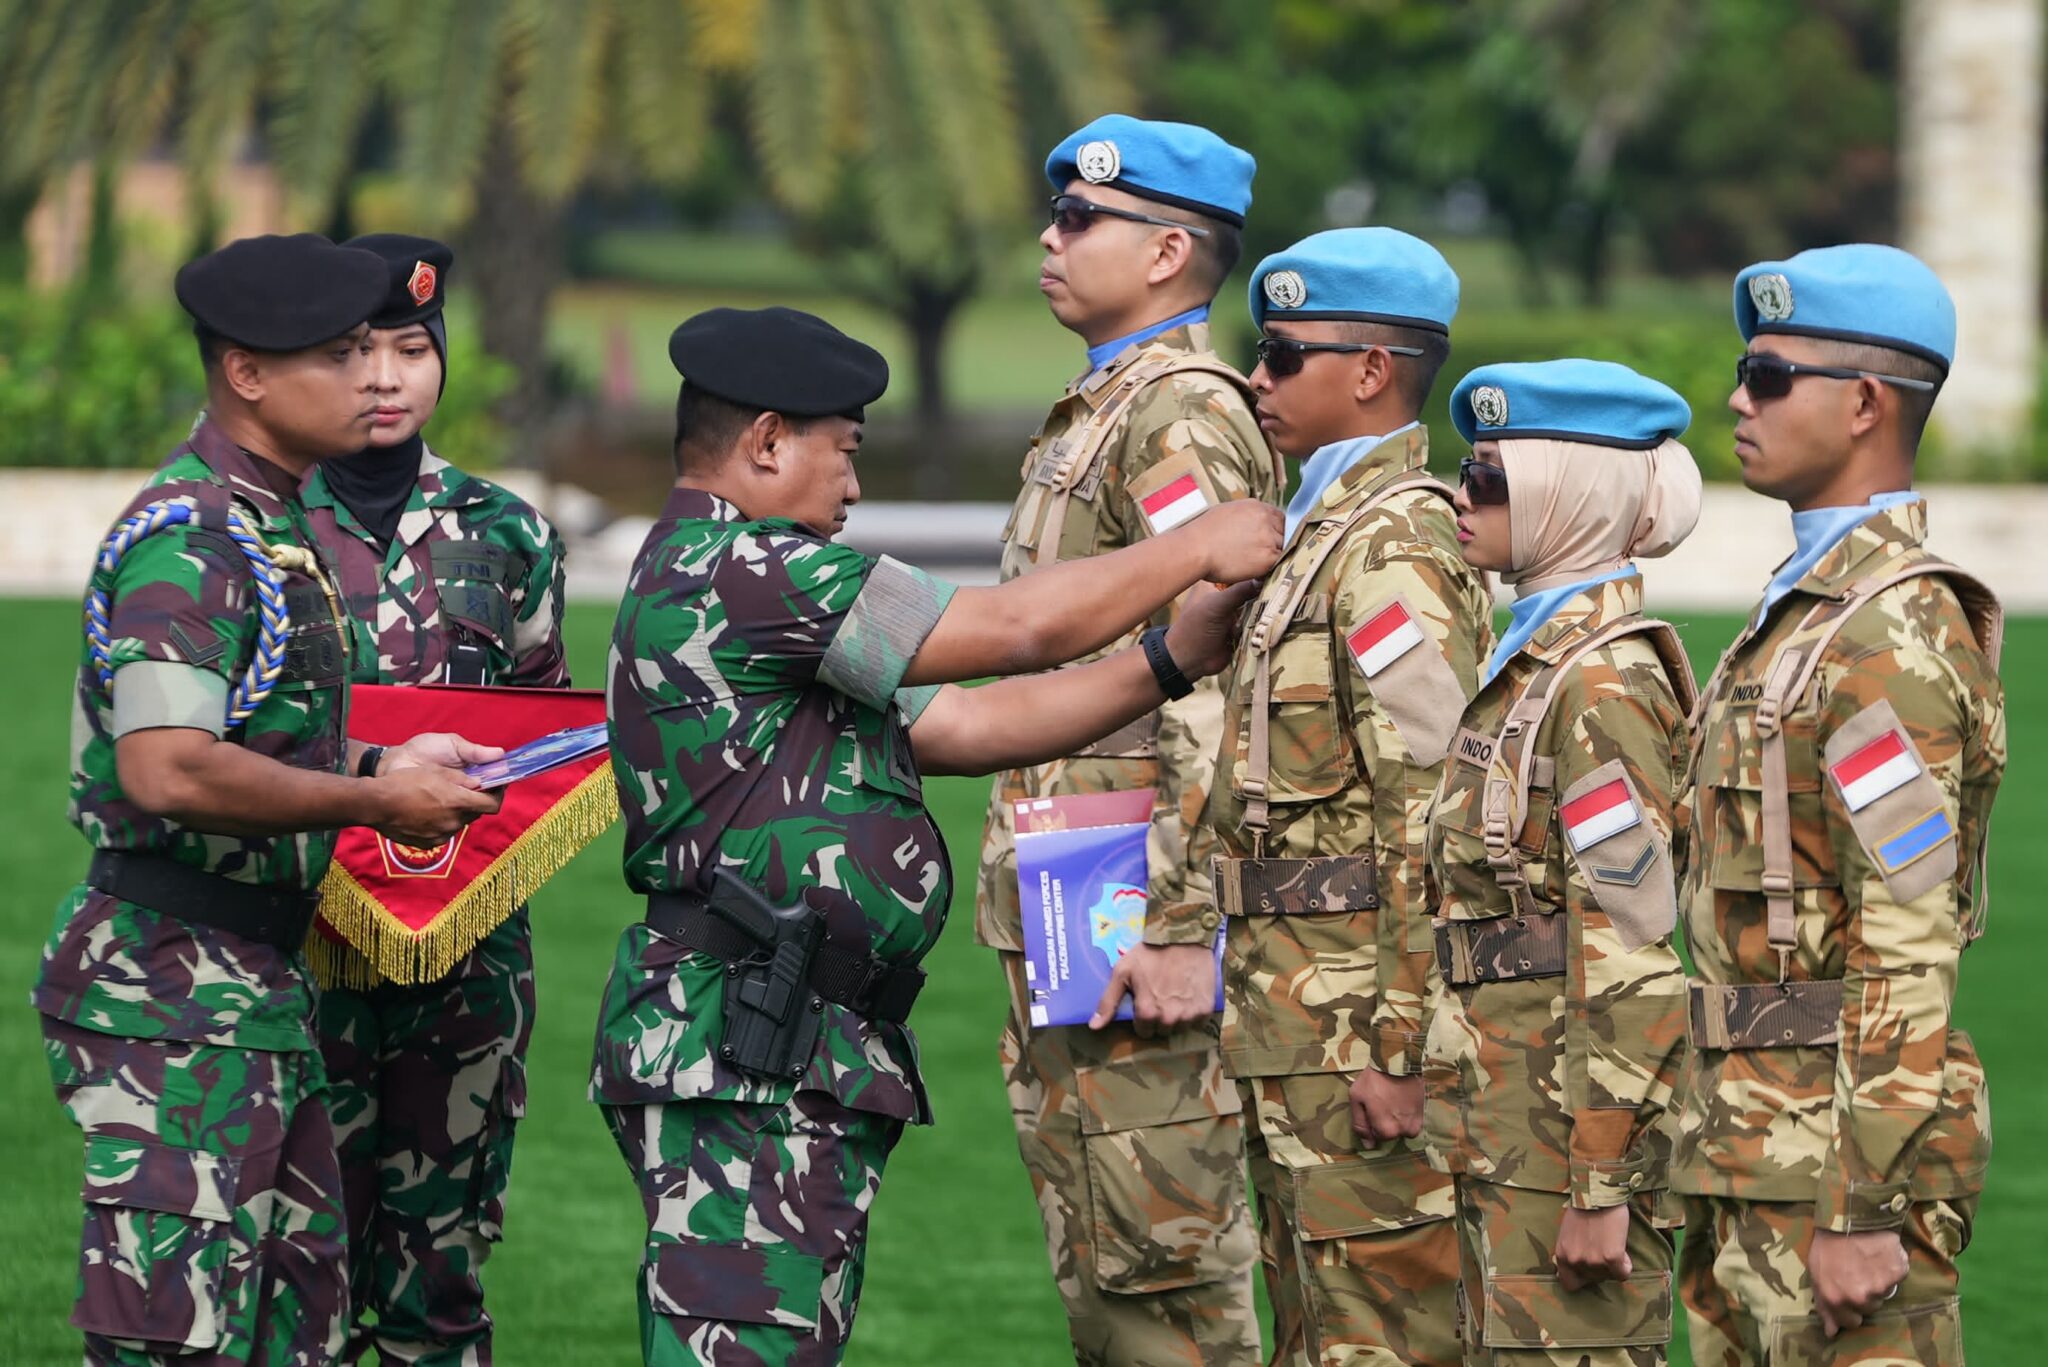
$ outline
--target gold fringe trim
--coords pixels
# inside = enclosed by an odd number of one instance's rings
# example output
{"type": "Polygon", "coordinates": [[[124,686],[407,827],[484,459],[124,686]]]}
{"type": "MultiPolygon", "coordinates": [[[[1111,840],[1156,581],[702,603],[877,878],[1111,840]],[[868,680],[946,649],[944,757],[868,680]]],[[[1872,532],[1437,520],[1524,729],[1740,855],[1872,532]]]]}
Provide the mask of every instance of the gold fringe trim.
{"type": "Polygon", "coordinates": [[[439,980],[620,816],[616,784],[609,764],[600,764],[521,835],[425,926],[414,930],[392,915],[356,877],[338,863],[332,864],[320,887],[319,918],[344,938],[344,944],[316,932],[307,938],[307,958],[321,986],[367,989],[387,980],[410,985],[439,980]]]}

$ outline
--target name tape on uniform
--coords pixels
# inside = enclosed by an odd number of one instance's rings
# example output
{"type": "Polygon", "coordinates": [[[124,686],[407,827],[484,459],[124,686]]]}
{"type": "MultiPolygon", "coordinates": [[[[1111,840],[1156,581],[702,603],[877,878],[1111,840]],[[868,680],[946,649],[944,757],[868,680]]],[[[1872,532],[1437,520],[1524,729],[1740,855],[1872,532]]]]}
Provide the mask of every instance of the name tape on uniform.
{"type": "Polygon", "coordinates": [[[1188,474],[1174,480],[1140,500],[1140,505],[1155,534],[1169,531],[1203,512],[1209,506],[1209,500],[1194,475],[1188,474]]]}
{"type": "Polygon", "coordinates": [[[1624,780],[1617,778],[1565,804],[1561,816],[1566,836],[1574,850],[1582,850],[1640,823],[1641,813],[1624,780]]]}
{"type": "Polygon", "coordinates": [[[1849,810],[1856,812],[1908,782],[1920,773],[1919,761],[1901,734],[1893,729],[1831,766],[1830,771],[1849,810]]]}
{"type": "Polygon", "coordinates": [[[1422,629],[1405,607],[1397,601],[1383,609],[1348,636],[1346,645],[1360,669],[1369,680],[1423,641],[1422,629]]]}

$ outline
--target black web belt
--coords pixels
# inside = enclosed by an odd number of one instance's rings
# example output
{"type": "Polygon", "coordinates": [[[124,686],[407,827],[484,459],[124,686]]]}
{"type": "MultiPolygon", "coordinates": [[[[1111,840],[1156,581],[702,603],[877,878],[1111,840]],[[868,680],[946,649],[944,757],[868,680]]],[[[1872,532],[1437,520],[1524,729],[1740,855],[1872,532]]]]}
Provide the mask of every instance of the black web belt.
{"type": "Polygon", "coordinates": [[[177,919],[221,929],[292,953],[301,949],[318,908],[318,890],[245,883],[155,854],[101,849],[94,853],[88,872],[87,885],[110,896],[177,919]]]}
{"type": "MultiPolygon", "coordinates": [[[[812,958],[807,983],[816,994],[869,1019],[900,1023],[906,1020],[926,978],[924,971],[912,963],[892,964],[864,952],[852,952],[827,940],[819,944],[812,958]]],[[[761,949],[751,937],[707,909],[701,898],[687,894],[657,893],[648,895],[646,921],[653,930],[689,949],[733,964],[746,961],[761,949]]]]}

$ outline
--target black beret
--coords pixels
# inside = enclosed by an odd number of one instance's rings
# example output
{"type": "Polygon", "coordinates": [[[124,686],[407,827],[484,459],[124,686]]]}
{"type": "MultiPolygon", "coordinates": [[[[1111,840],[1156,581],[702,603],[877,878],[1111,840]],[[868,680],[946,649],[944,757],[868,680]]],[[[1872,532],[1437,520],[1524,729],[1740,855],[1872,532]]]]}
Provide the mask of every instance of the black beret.
{"type": "Polygon", "coordinates": [[[438,240],[407,234],[379,233],[354,237],[342,245],[376,253],[386,264],[389,273],[386,299],[368,321],[374,329],[394,329],[420,322],[444,309],[446,280],[455,255],[450,247],[438,240]]]}
{"type": "Polygon", "coordinates": [[[305,233],[288,236],[269,235],[240,239],[188,263],[176,273],[176,299],[204,330],[251,349],[278,352],[303,350],[347,333],[366,321],[384,300],[389,276],[383,260],[371,252],[339,246],[319,234],[305,233]]]}
{"type": "Polygon", "coordinates": [[[880,397],[888,385],[888,363],[877,350],[846,335],[813,314],[778,306],[754,310],[715,308],[692,317],[673,331],[668,345],[672,364],[690,385],[731,402],[799,417],[836,415],[863,421],[865,405],[880,397]]]}

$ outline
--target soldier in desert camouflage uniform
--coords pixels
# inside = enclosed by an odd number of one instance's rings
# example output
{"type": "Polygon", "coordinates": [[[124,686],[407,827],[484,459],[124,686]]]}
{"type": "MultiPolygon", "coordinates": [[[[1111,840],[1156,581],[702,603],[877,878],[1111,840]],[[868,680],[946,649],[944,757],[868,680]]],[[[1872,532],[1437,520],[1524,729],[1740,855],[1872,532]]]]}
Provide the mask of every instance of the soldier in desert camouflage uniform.
{"type": "Polygon", "coordinates": [[[362,323],[384,294],[382,262],[311,235],[243,240],[184,267],[177,296],[198,322],[210,411],[131,503],[124,518],[154,505],[186,519],[122,541],[117,561],[95,565],[89,592],[88,631],[108,647],[109,683],[89,644],[77,674],[71,818],[97,849],[88,876],[61,904],[34,991],[58,1098],[85,1134],[84,1220],[78,1300],[72,1314],[90,1363],[325,1364],[341,1349],[347,1304],[341,1187],[313,1027],[313,992],[300,951],[338,826],[367,823],[400,839],[436,843],[498,802],[444,767],[498,754],[448,737],[417,738],[384,754],[381,777],[351,777],[363,749],[346,741],[345,616],[336,604],[295,491],[312,463],[359,447],[370,432],[362,323]],[[275,566],[289,623],[281,670],[261,700],[237,690],[279,603],[259,587],[247,551],[275,566]]]}
{"type": "Polygon", "coordinates": [[[1429,823],[1441,989],[1428,1032],[1426,1140],[1433,1164],[1456,1177],[1466,1364],[1644,1367],[1664,1363],[1672,1322],[1672,1238],[1660,1209],[1670,1148],[1669,1114],[1683,1052],[1685,980],[1672,940],[1677,912],[1671,843],[1693,681],[1676,632],[1642,616],[1642,586],[1631,557],[1665,554],[1691,531],[1700,509],[1700,474],[1679,441],[1691,414],[1677,393],[1612,362],[1558,361],[1485,367],[1466,376],[1451,398],[1454,421],[1473,446],[1458,493],[1458,539],[1470,564],[1502,572],[1518,589],[1511,622],[1459,727],[1429,823]]]}
{"type": "Polygon", "coordinates": [[[1791,505],[1797,544],[1703,694],[1696,730],[1688,859],[1681,898],[1698,978],[1690,1004],[1694,1062],[1686,1080],[1673,1184],[1688,1197],[1681,1279],[1696,1363],[1718,1366],[1963,1362],[1957,1256],[1969,1240],[1990,1149],[1988,1091],[1971,1038],[1951,1024],[1961,952],[1985,927],[1985,829],[2006,756],[1997,602],[1978,582],[1925,551],[1926,508],[1910,487],[1918,438],[1953,354],[1956,318],[1945,288],[1922,263],[1894,248],[1852,243],[1749,267],[1735,282],[1736,323],[1750,346],[1738,368],[1736,447],[1746,485],[1791,505]]]}
{"type": "Polygon", "coordinates": [[[1363,1097],[1377,1079],[1419,1120],[1423,1011],[1433,959],[1421,861],[1422,826],[1458,711],[1473,691],[1490,636],[1490,597],[1456,550],[1448,488],[1426,474],[1427,436],[1416,420],[1448,352],[1459,281],[1434,248],[1404,233],[1377,227],[1319,233],[1260,263],[1251,280],[1251,308],[1261,328],[1257,418],[1283,456],[1304,460],[1284,557],[1254,605],[1225,688],[1226,707],[1217,776],[1191,858],[1214,863],[1215,899],[1227,918],[1222,1053],[1253,1123],[1247,1140],[1275,1328],[1272,1362],[1453,1364],[1457,1267],[1450,1180],[1430,1169],[1411,1128],[1364,1125],[1363,1097]]]}
{"type": "Polygon", "coordinates": [[[867,1216],[901,1127],[930,1119],[906,1018],[953,891],[947,851],[922,801],[921,772],[983,773],[1068,752],[1188,691],[1182,674],[1221,667],[1235,613],[1251,589],[1197,592],[1173,627],[1084,668],[972,689],[934,687],[944,681],[1046,667],[1102,649],[1198,580],[1262,574],[1279,551],[1278,511],[1252,501],[1210,511],[1199,524],[1084,565],[1060,566],[1000,588],[957,590],[905,565],[832,544],[859,491],[852,464],[864,408],[887,384],[882,357],[806,313],[717,309],[681,326],[670,355],[685,379],[678,403],[678,483],[636,560],[614,638],[607,701],[625,824],[627,882],[649,898],[647,920],[624,933],[601,1011],[592,1088],[642,1194],[649,1230],[638,1293],[647,1363],[816,1364],[840,1360],[860,1296],[867,1216]],[[826,934],[788,1006],[761,1006],[768,957],[706,903],[725,871],[826,934]],[[775,1015],[786,1052],[775,1074],[743,1063],[752,1028],[775,1015]]]}
{"type": "MultiPolygon", "coordinates": [[[[531,926],[523,906],[473,944],[446,975],[417,985],[384,980],[369,956],[333,931],[323,953],[319,1027],[346,1195],[356,1324],[343,1360],[355,1362],[375,1346],[385,1360],[437,1367],[489,1363],[493,1352],[479,1269],[499,1235],[514,1132],[525,1105],[525,1050],[535,1020],[531,926]]],[[[450,465],[426,448],[420,434],[445,384],[446,334],[442,311],[453,254],[442,242],[399,234],[375,234],[350,241],[388,263],[389,293],[371,320],[376,428],[367,449],[316,469],[303,491],[311,526],[331,564],[352,621],[350,673],[355,683],[454,683],[568,686],[560,632],[563,566],[559,539],[538,512],[510,492],[450,465]]]]}
{"type": "MultiPolygon", "coordinates": [[[[1211,682],[1115,735],[1043,766],[1001,774],[992,794],[982,850],[976,940],[997,949],[1013,1005],[1000,1048],[1021,1154],[1039,1202],[1052,1268],[1080,1363],[1247,1363],[1258,1353],[1249,1273],[1255,1242],[1242,1188],[1243,1141],[1237,1094],[1222,1073],[1216,1047],[1214,944],[1219,923],[1202,875],[1190,881],[1185,841],[1205,802],[1219,739],[1221,696],[1211,682]],[[1012,805],[1019,799],[1154,788],[1143,940],[1119,962],[1112,988],[1130,992],[1135,1020],[1086,1028],[1029,1026],[1012,805]],[[1163,1184],[1130,1169],[1176,1176],[1163,1184]]],[[[1045,170],[1055,195],[1039,284],[1056,319],[1088,342],[1089,369],[1058,400],[1024,455],[1022,489],[1003,535],[1002,578],[1132,545],[1226,499],[1278,500],[1279,468],[1252,418],[1245,381],[1209,349],[1208,305],[1236,261],[1254,166],[1251,157],[1202,128],[1109,115],[1074,132],[1049,155],[1045,170]]]]}

